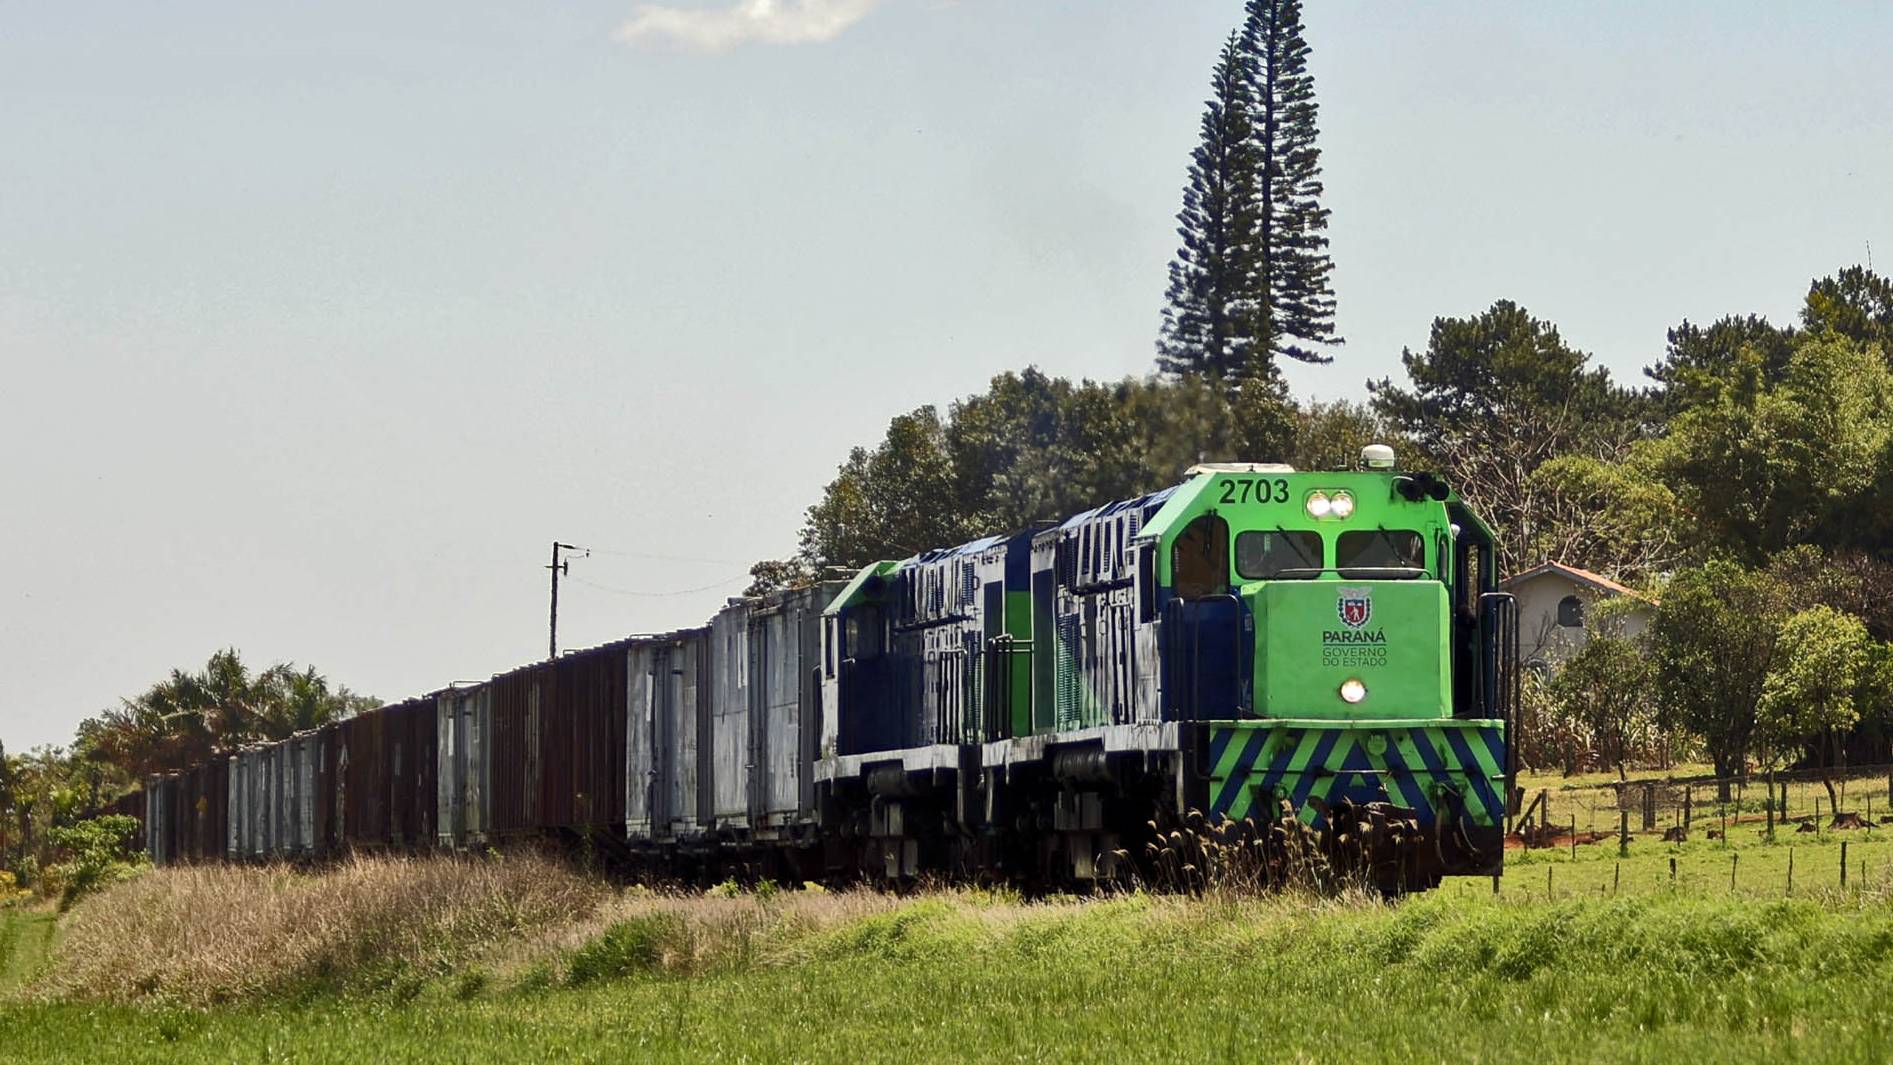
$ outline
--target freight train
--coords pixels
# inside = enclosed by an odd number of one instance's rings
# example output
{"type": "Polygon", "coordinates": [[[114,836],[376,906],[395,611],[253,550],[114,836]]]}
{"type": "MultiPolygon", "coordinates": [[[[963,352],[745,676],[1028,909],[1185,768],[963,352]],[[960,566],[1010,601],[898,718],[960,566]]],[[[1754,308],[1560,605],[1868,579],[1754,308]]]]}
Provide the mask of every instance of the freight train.
{"type": "Polygon", "coordinates": [[[316,859],[355,850],[484,849],[522,839],[561,840],[648,875],[687,880],[742,874],[790,879],[993,878],[1034,885],[1079,886],[1158,872],[1182,828],[1214,838],[1241,825],[1244,839],[1279,863],[1290,843],[1391,890],[1422,890],[1446,875],[1495,875],[1501,867],[1517,677],[1516,604],[1499,590],[1494,533],[1437,476],[1397,469],[1391,449],[1372,445],[1353,468],[1309,473],[1274,464],[1200,464],[1178,485],[1044,525],[867,566],[851,577],[730,602],[703,626],[625,639],[408,700],[145,783],[146,841],[154,861],[316,859]]]}

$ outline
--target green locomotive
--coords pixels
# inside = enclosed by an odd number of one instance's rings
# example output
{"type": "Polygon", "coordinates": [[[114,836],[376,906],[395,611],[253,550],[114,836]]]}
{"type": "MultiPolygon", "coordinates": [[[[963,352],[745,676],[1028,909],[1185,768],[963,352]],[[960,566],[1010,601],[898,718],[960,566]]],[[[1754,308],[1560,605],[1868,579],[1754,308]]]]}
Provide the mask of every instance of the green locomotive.
{"type": "Polygon", "coordinates": [[[856,864],[875,876],[999,874],[1041,882],[1089,881],[1129,874],[1126,860],[1159,853],[1182,826],[1214,839],[1288,840],[1389,889],[1424,889],[1442,876],[1498,873],[1512,769],[1507,737],[1516,697],[1516,608],[1498,582],[1493,532],[1435,476],[1396,469],[1390,449],[1372,446],[1355,470],[1309,472],[1262,464],[1199,465],[1180,486],[1082,513],[1060,523],[866,567],[825,608],[820,673],[822,735],[813,771],[830,869],[856,864]]]}

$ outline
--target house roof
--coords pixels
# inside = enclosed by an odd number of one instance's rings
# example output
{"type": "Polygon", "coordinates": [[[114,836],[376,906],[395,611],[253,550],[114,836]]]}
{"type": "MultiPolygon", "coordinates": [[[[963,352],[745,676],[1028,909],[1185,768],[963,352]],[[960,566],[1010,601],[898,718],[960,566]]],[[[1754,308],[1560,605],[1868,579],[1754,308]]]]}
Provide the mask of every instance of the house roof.
{"type": "Polygon", "coordinates": [[[1501,588],[1511,588],[1545,575],[1559,576],[1573,583],[1587,586],[1595,590],[1615,595],[1626,595],[1640,600],[1651,601],[1648,597],[1627,586],[1593,572],[1554,561],[1548,561],[1531,569],[1504,579],[1500,583],[1501,588]]]}

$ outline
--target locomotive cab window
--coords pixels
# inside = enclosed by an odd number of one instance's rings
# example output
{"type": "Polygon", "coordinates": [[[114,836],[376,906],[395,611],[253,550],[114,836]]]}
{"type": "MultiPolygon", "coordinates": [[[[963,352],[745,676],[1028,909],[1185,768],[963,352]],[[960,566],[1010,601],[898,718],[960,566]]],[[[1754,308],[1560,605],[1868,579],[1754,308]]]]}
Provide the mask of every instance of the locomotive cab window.
{"type": "Polygon", "coordinates": [[[1336,541],[1336,568],[1344,578],[1360,579],[1379,578],[1389,579],[1410,578],[1423,575],[1425,564],[1425,539],[1415,531],[1376,529],[1343,532],[1336,541]]]}
{"type": "Polygon", "coordinates": [[[1229,532],[1227,522],[1215,514],[1205,514],[1192,521],[1177,538],[1173,546],[1172,569],[1175,593],[1180,599],[1192,599],[1224,594],[1228,589],[1229,532]]]}
{"type": "Polygon", "coordinates": [[[882,653],[883,629],[882,612],[878,606],[862,606],[848,612],[846,619],[843,658],[862,659],[872,658],[882,653]]]}
{"type": "Polygon", "coordinates": [[[1323,567],[1323,543],[1320,534],[1310,531],[1268,531],[1252,530],[1240,533],[1236,538],[1236,570],[1239,576],[1251,580],[1276,579],[1311,579],[1319,575],[1323,567]]]}
{"type": "Polygon", "coordinates": [[[1137,597],[1139,621],[1147,623],[1155,620],[1157,616],[1156,591],[1156,545],[1152,541],[1139,544],[1137,551],[1137,597]]]}

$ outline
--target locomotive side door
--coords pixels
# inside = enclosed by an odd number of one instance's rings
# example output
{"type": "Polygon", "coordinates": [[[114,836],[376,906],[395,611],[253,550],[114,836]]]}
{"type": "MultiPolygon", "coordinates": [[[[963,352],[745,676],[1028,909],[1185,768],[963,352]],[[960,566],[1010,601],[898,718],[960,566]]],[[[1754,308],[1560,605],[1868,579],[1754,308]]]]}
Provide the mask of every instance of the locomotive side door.
{"type": "Polygon", "coordinates": [[[1230,553],[1228,524],[1213,511],[1197,517],[1177,536],[1172,548],[1172,596],[1163,610],[1164,703],[1170,717],[1184,721],[1236,717],[1241,703],[1244,613],[1239,600],[1229,590],[1230,553]]]}

